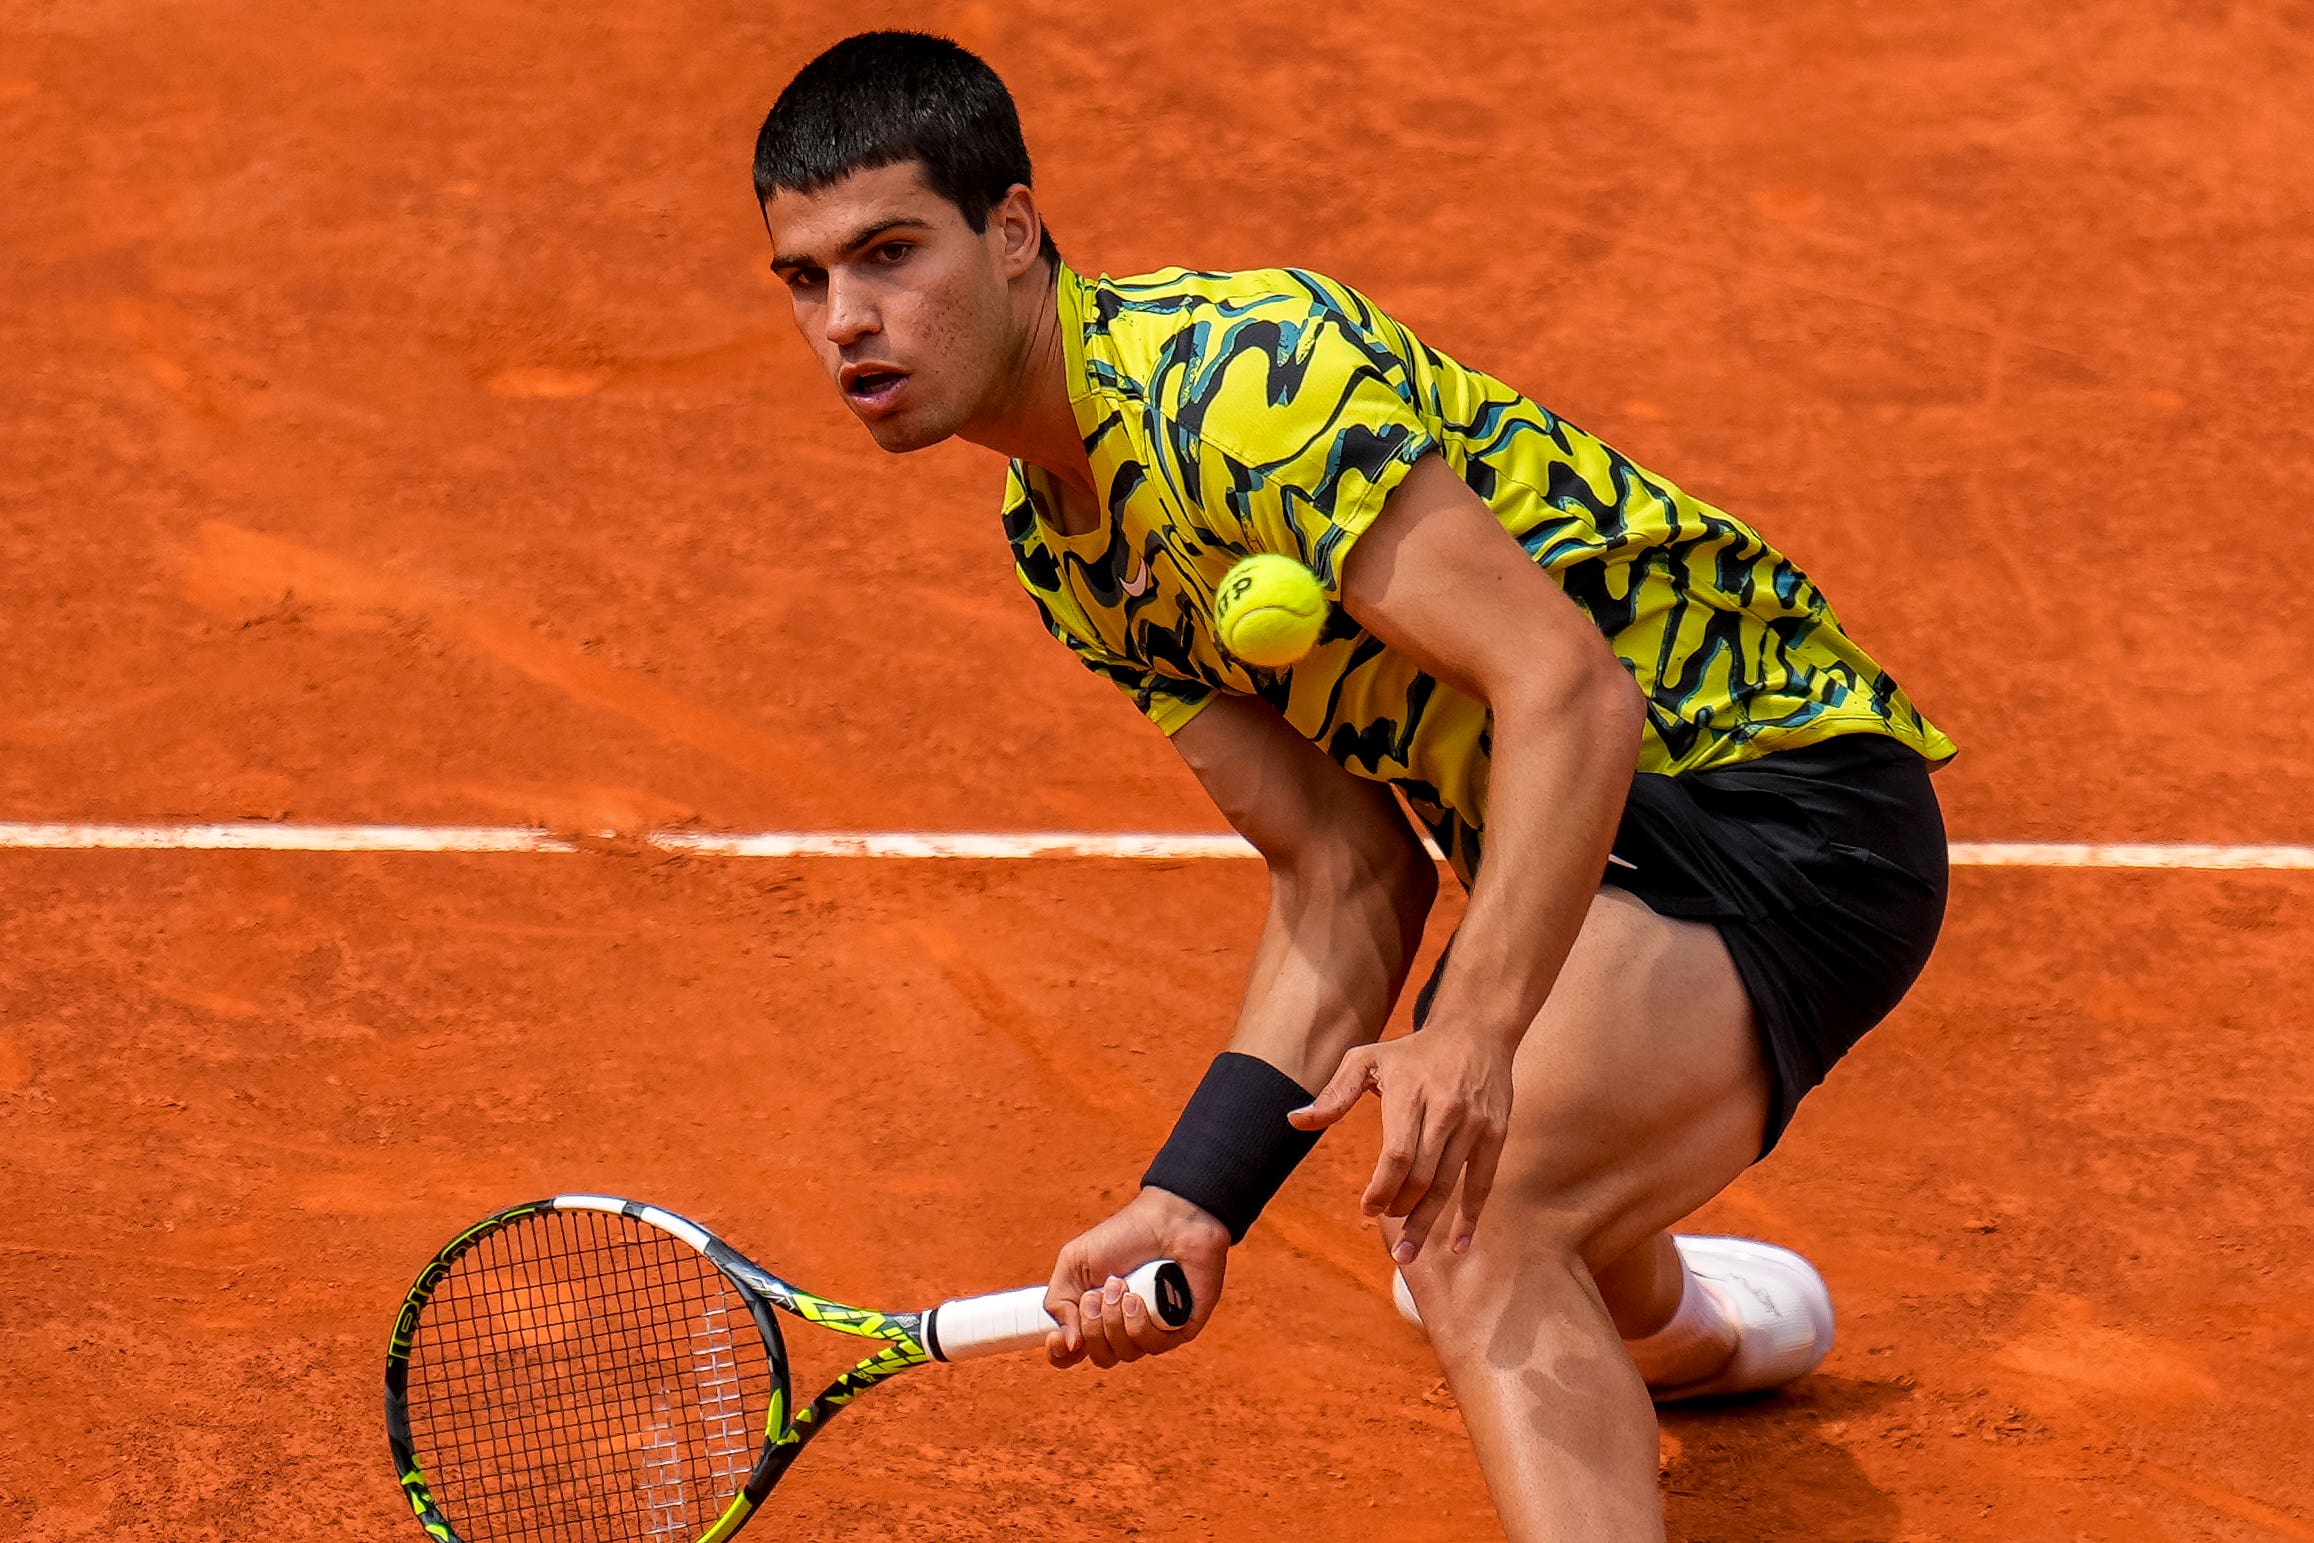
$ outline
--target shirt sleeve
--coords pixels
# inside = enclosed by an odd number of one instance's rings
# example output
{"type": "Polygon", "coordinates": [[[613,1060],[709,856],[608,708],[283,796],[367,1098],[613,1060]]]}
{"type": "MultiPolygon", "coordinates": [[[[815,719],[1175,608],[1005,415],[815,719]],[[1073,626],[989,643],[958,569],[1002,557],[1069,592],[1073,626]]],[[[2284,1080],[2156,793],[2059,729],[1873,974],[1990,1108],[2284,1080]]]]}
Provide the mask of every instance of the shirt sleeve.
{"type": "Polygon", "coordinates": [[[1190,374],[1183,405],[1183,423],[1194,435],[1198,502],[1221,539],[1248,552],[1274,552],[1297,558],[1315,574],[1330,600],[1339,602],[1343,559],[1412,466],[1439,444],[1422,413],[1408,364],[1387,342],[1389,334],[1406,335],[1383,318],[1370,330],[1337,313],[1323,310],[1292,324],[1250,319],[1226,330],[1215,345],[1218,356],[1190,374]]]}

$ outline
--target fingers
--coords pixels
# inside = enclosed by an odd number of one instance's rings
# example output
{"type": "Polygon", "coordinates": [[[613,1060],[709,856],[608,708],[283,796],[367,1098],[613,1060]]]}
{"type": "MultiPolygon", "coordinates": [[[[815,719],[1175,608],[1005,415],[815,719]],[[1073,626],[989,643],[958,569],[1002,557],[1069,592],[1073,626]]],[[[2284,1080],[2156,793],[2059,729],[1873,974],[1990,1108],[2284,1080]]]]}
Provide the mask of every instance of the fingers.
{"type": "Polygon", "coordinates": [[[1104,1286],[1083,1293],[1078,1306],[1085,1353],[1095,1366],[1105,1369],[1115,1366],[1119,1359],[1116,1347],[1109,1338],[1109,1324],[1105,1318],[1107,1305],[1104,1286]]]}
{"type": "Polygon", "coordinates": [[[1138,1297],[1127,1292],[1121,1301],[1121,1312],[1127,1335],[1141,1355],[1161,1353],[1194,1336],[1193,1330],[1168,1330],[1138,1297]]]}
{"type": "Polygon", "coordinates": [[[1047,1336],[1046,1347],[1049,1362],[1057,1367],[1067,1367],[1084,1358],[1083,1334],[1080,1319],[1079,1285],[1082,1278],[1076,1245],[1072,1244],[1059,1253],[1044,1302],[1045,1311],[1056,1320],[1058,1328],[1047,1336]]]}
{"type": "Polygon", "coordinates": [[[1045,1348],[1049,1364],[1057,1368],[1071,1367],[1086,1358],[1081,1342],[1071,1349],[1062,1330],[1056,1329],[1047,1334],[1045,1348]]]}
{"type": "Polygon", "coordinates": [[[1474,1147],[1464,1171],[1460,1200],[1454,1225],[1451,1246],[1456,1255],[1467,1252],[1471,1246],[1479,1214],[1491,1191],[1504,1144],[1504,1137],[1500,1131],[1491,1131],[1484,1134],[1474,1147]]]}
{"type": "Polygon", "coordinates": [[[1416,1106],[1417,1139],[1415,1155],[1395,1193],[1384,1202],[1383,1214],[1406,1217],[1434,1187],[1451,1187],[1454,1165],[1447,1161],[1452,1146],[1465,1138],[1459,1109],[1453,1105],[1422,1104],[1416,1106]]]}
{"type": "Polygon", "coordinates": [[[1084,1293],[1079,1304],[1086,1354],[1097,1367],[1110,1368],[1170,1348],[1184,1336],[1159,1326],[1137,1297],[1127,1292],[1122,1279],[1112,1276],[1098,1289],[1084,1293]]]}
{"type": "Polygon", "coordinates": [[[1424,1114],[1421,1106],[1406,1099],[1384,1098],[1382,1147],[1375,1172],[1362,1196],[1363,1213],[1370,1217],[1382,1215],[1400,1193],[1420,1156],[1424,1114]]]}
{"type": "Polygon", "coordinates": [[[1175,1348],[1196,1337],[1220,1297],[1229,1246],[1227,1230],[1203,1212],[1158,1189],[1145,1189],[1122,1210],[1061,1248],[1042,1304],[1055,1323],[1043,1340],[1048,1360],[1059,1368],[1087,1359],[1104,1368],[1175,1348]],[[1190,1323],[1177,1331],[1164,1328],[1147,1302],[1131,1296],[1119,1271],[1159,1258],[1176,1259],[1187,1277],[1195,1306],[1190,1323]]]}
{"type": "Polygon", "coordinates": [[[1410,1263],[1420,1254],[1436,1222],[1454,1193],[1456,1175],[1462,1171],[1475,1142],[1474,1134],[1461,1128],[1445,1146],[1432,1173],[1426,1176],[1418,1169],[1398,1198],[1402,1204],[1408,1191],[1420,1182],[1424,1189],[1417,1202],[1406,1211],[1406,1224],[1393,1251],[1393,1258],[1400,1266],[1410,1263]]]}
{"type": "Polygon", "coordinates": [[[1323,1130],[1338,1122],[1373,1085],[1378,1046],[1362,1045],[1351,1049],[1344,1057],[1334,1075],[1311,1103],[1303,1108],[1288,1112],[1288,1120],[1296,1129],[1307,1131],[1323,1130]]]}

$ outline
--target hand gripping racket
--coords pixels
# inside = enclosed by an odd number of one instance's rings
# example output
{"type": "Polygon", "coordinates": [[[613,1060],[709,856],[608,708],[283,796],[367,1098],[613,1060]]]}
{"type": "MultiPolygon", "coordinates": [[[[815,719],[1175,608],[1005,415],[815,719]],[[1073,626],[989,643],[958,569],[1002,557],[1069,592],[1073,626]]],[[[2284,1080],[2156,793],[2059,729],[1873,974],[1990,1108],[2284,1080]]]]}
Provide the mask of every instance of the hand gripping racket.
{"type": "MultiPolygon", "coordinates": [[[[397,1476],[419,1523],[440,1543],[496,1543],[531,1539],[713,1543],[737,1532],[820,1428],[865,1389],[926,1361],[954,1361],[1039,1347],[1055,1324],[1043,1309],[1043,1286],[951,1300],[924,1312],[880,1313],[836,1303],[791,1286],[685,1218],[638,1202],[592,1195],[564,1195],[502,1210],[461,1233],[433,1258],[408,1292],[393,1330],[386,1370],[386,1423],[397,1476]],[[774,1309],[881,1345],[793,1414],[787,1355],[774,1309]]],[[[1160,1260],[1135,1272],[1127,1284],[1162,1324],[1179,1328],[1191,1316],[1188,1283],[1178,1264],[1160,1260]]]]}

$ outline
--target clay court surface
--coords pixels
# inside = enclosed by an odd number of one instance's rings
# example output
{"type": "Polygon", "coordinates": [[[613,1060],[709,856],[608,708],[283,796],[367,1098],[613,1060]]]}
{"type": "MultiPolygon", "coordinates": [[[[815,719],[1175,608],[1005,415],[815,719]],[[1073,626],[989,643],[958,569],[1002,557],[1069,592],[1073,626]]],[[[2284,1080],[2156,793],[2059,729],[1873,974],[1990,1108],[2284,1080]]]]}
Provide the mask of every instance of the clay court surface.
{"type": "MultiPolygon", "coordinates": [[[[1159,737],[1040,634],[995,529],[996,463],[966,446],[881,458],[792,338],[745,186],[753,126],[795,65],[869,22],[938,27],[988,55],[1018,93],[1061,246],[1086,269],[1298,263],[1353,281],[1424,333],[1771,533],[1965,750],[1938,782],[1958,840],[2309,841],[2305,527],[2314,379],[2313,11],[2301,4],[1628,5],[1169,8],[384,5],[0,3],[0,820],[498,823],[625,834],[562,857],[0,851],[0,1538],[411,1539],[376,1415],[384,1336],[408,1277],[451,1229],[499,1204],[567,1188],[632,1193],[690,1212],[808,1287],[895,1307],[1043,1277],[1054,1246],[1124,1193],[1227,1028],[1264,896],[1258,864],[677,859],[635,838],[649,829],[1213,831],[1217,821],[1159,737]]],[[[2311,1540],[2314,875],[1963,869],[1943,947],[1912,998],[1807,1104],[1784,1147],[1701,1219],[1806,1249],[1842,1303],[1841,1342],[1822,1372],[1773,1400],[1666,1416],[1663,1481],[1675,1540],[2311,1540]]],[[[1224,1313],[1191,1351],[1113,1376],[1016,1364],[931,1370],[860,1404],[779,1492],[789,1537],[1439,1541],[1497,1535],[1452,1399],[1386,1298],[1387,1265],[1353,1203],[1374,1146],[1371,1106],[1319,1152],[1234,1262],[1224,1313]]],[[[807,1381],[848,1353],[800,1334],[807,1381]]]]}

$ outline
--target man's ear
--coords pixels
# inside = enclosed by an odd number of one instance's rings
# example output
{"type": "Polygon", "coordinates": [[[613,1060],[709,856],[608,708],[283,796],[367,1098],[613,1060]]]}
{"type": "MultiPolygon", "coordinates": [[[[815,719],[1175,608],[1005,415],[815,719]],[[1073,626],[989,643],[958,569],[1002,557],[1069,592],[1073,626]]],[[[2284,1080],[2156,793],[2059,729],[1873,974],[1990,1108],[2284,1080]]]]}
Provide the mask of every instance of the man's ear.
{"type": "Polygon", "coordinates": [[[1041,255],[1043,228],[1032,190],[1026,184],[1014,184],[992,209],[989,224],[1000,241],[1000,268],[1008,281],[1021,277],[1032,269],[1041,255]]]}

